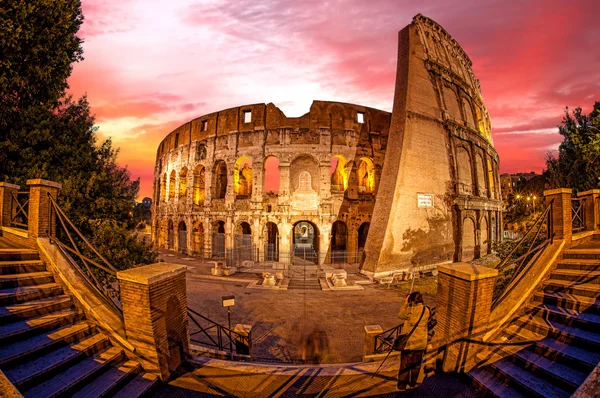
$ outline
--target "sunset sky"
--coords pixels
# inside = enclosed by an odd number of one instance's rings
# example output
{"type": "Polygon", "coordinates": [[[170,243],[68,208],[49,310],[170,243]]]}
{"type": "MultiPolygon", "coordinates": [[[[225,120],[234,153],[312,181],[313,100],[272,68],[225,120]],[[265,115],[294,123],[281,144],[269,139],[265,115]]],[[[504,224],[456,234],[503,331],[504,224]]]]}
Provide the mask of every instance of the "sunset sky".
{"type": "Polygon", "coordinates": [[[300,116],[308,111],[312,100],[328,100],[354,103],[391,111],[397,55],[397,32],[410,22],[418,12],[437,21],[460,43],[472,60],[475,74],[481,83],[485,103],[492,118],[494,143],[501,159],[500,172],[542,171],[546,152],[555,151],[562,137],[556,132],[566,106],[590,110],[595,100],[600,100],[600,0],[491,1],[317,0],[238,0],[229,2],[185,0],[83,0],[84,23],[80,33],[84,40],[84,60],[76,65],[69,81],[72,93],[77,96],[87,93],[102,138],[112,137],[115,146],[120,147],[119,163],[127,166],[134,178],[141,177],[140,198],[151,195],[154,162],[157,147],[162,138],[180,124],[207,113],[245,104],[273,102],[289,116],[300,116]]]}

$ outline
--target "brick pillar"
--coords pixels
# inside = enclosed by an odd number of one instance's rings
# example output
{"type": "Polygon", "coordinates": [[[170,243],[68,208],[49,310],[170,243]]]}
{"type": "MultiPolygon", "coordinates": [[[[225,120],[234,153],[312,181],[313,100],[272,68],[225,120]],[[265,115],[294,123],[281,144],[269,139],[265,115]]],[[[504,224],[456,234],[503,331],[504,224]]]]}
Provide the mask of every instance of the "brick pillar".
{"type": "Polygon", "coordinates": [[[552,207],[552,219],[554,235],[556,239],[565,239],[566,241],[570,241],[572,236],[572,209],[571,205],[572,189],[568,188],[560,188],[558,189],[548,190],[544,191],[545,202],[547,206],[553,199],[554,201],[552,207]]]}
{"type": "Polygon", "coordinates": [[[374,351],[375,337],[383,332],[383,328],[379,325],[365,325],[364,328],[365,332],[365,336],[363,352],[363,361],[367,360],[366,358],[370,356],[374,355],[374,351]]]}
{"type": "Polygon", "coordinates": [[[12,214],[12,195],[15,194],[16,195],[20,187],[20,186],[4,182],[0,182],[0,226],[5,226],[9,227],[11,222],[12,214]]]}
{"type": "Polygon", "coordinates": [[[600,189],[594,189],[579,193],[576,195],[580,198],[585,199],[584,206],[584,214],[585,220],[586,230],[591,230],[600,229],[600,211],[598,203],[600,199],[600,189]]]}
{"type": "Polygon", "coordinates": [[[56,182],[40,179],[33,179],[26,182],[30,188],[28,224],[29,236],[30,239],[35,239],[38,237],[47,237],[51,231],[50,230],[51,226],[53,235],[56,227],[56,220],[54,215],[51,223],[50,218],[50,203],[49,194],[56,200],[58,192],[62,187],[62,184],[56,182]]]}
{"type": "Polygon", "coordinates": [[[136,348],[136,352],[145,371],[151,373],[159,375],[163,381],[168,379],[170,375],[186,358],[189,353],[189,338],[186,291],[185,266],[176,264],[157,263],[140,267],[118,272],[117,277],[120,282],[120,290],[126,334],[129,342],[136,348]]]}
{"type": "Polygon", "coordinates": [[[432,343],[433,347],[444,351],[443,370],[447,372],[453,372],[468,371],[472,365],[474,357],[479,347],[458,341],[464,338],[475,338],[484,332],[491,312],[492,297],[498,271],[491,268],[463,263],[455,263],[447,265],[438,265],[438,285],[436,299],[437,310],[436,315],[438,322],[432,343]]]}

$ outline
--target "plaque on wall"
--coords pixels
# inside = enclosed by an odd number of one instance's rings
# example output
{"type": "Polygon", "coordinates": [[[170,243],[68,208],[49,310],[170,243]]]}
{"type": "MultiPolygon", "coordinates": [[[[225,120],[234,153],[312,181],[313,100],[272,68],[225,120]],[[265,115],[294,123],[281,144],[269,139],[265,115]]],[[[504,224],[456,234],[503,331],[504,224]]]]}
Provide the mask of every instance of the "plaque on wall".
{"type": "Polygon", "coordinates": [[[432,208],[434,205],[434,195],[432,194],[420,193],[417,194],[418,204],[418,208],[432,208]]]}

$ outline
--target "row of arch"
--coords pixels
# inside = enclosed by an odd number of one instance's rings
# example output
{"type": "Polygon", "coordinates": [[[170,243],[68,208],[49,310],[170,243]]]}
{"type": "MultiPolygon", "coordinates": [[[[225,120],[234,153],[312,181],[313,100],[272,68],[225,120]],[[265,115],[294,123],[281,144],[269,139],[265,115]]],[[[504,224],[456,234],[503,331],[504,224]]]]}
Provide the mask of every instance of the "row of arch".
{"type": "MultiPolygon", "coordinates": [[[[195,222],[191,231],[186,220],[174,221],[168,220],[159,237],[159,246],[186,253],[208,257],[224,257],[226,249],[226,236],[225,221],[216,220],[211,223],[211,236],[205,235],[205,224],[200,221],[195,222]]],[[[292,244],[291,250],[293,254],[300,250],[308,250],[316,254],[320,252],[320,232],[318,226],[309,220],[301,220],[293,224],[290,233],[292,244]]],[[[267,222],[260,232],[259,242],[259,248],[265,259],[278,261],[280,240],[279,227],[275,222],[267,222]]],[[[341,220],[337,220],[332,225],[328,251],[333,252],[341,252],[348,250],[350,237],[347,224],[341,220]]],[[[246,249],[249,253],[257,249],[254,244],[252,226],[244,220],[236,224],[233,233],[233,249],[246,249]]],[[[362,222],[358,229],[356,246],[359,251],[364,249],[369,231],[370,222],[362,222]]]]}
{"type": "Polygon", "coordinates": [[[498,199],[497,186],[496,182],[497,174],[492,160],[487,155],[485,161],[481,153],[477,152],[473,153],[469,148],[463,145],[459,145],[456,149],[458,182],[458,194],[470,195],[498,199]]]}
{"type": "MultiPolygon", "coordinates": [[[[342,192],[347,191],[349,186],[355,186],[358,194],[368,195],[376,193],[376,170],[374,162],[369,157],[362,157],[354,161],[347,161],[343,155],[336,155],[331,158],[330,175],[331,192],[342,192]]],[[[166,202],[174,199],[178,191],[178,197],[186,197],[189,193],[189,168],[185,165],[178,173],[174,168],[169,174],[165,173],[161,176],[158,186],[157,201],[166,202]]],[[[252,159],[248,155],[237,158],[233,166],[233,191],[237,199],[249,198],[252,194],[254,175],[252,169],[252,159]]],[[[212,181],[211,188],[212,198],[219,199],[225,198],[227,191],[229,176],[227,164],[222,160],[215,160],[212,170],[212,181]]],[[[265,160],[263,168],[263,193],[278,193],[280,180],[279,159],[274,156],[268,156],[265,160]]],[[[206,196],[206,169],[203,164],[199,164],[193,169],[192,188],[191,195],[194,205],[202,205],[206,196]]],[[[292,190],[297,190],[298,186],[291,186],[292,190]]],[[[301,155],[299,159],[310,155],[301,155]]]]}

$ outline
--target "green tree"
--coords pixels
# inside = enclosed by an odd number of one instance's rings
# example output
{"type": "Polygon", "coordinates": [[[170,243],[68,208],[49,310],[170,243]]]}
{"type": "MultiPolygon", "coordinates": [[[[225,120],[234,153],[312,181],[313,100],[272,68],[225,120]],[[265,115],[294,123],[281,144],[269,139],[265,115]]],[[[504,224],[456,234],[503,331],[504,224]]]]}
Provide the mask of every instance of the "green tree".
{"type": "Polygon", "coordinates": [[[596,101],[592,111],[587,115],[583,113],[581,108],[576,108],[570,115],[568,107],[558,132],[565,138],[559,147],[558,159],[551,154],[547,154],[547,162],[549,183],[552,188],[567,187],[579,192],[600,187],[600,102],[596,101]]]}
{"type": "Polygon", "coordinates": [[[134,227],[131,214],[139,188],[139,180],[132,181],[128,170],[117,164],[118,149],[113,148],[110,140],[99,142],[92,112],[85,96],[76,100],[66,94],[67,80],[72,70],[72,64],[83,59],[82,39],[77,36],[83,17],[80,0],[0,0],[0,116],[0,178],[24,186],[27,179],[42,178],[60,182],[64,185],[59,195],[59,203],[78,228],[96,244],[110,253],[120,253],[106,256],[128,265],[155,260],[156,254],[133,237],[125,239],[123,229],[134,227]],[[114,238],[105,233],[110,226],[115,226],[114,238]],[[126,253],[130,253],[131,259],[126,259],[126,253]]]}

